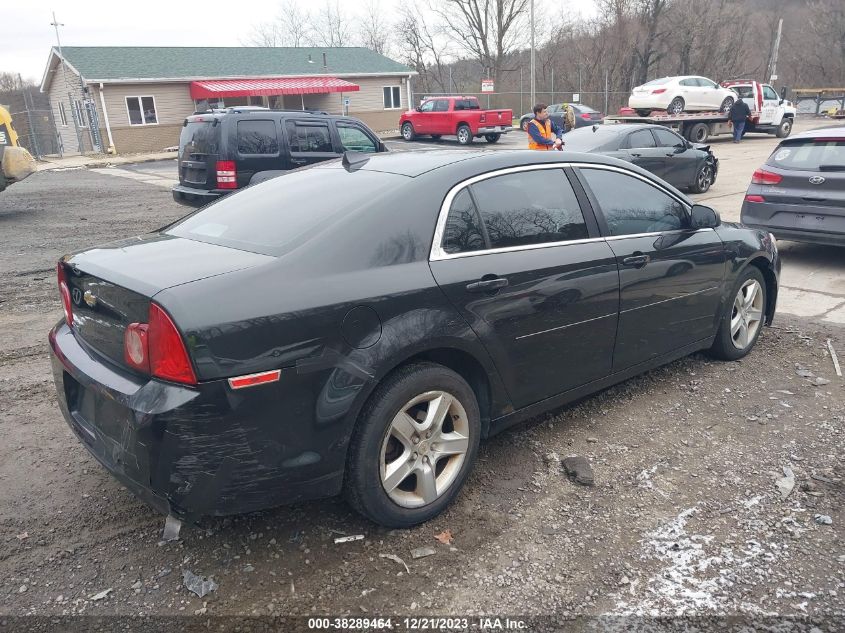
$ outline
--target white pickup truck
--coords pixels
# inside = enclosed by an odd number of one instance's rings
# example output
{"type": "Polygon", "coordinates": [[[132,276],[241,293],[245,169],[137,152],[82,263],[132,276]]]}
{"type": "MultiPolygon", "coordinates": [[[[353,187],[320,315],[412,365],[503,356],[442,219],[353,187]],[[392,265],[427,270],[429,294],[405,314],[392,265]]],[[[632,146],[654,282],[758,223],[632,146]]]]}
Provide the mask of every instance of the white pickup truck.
{"type": "MultiPolygon", "coordinates": [[[[777,93],[771,85],[751,80],[732,80],[722,82],[721,85],[734,91],[738,97],[747,103],[751,111],[750,119],[744,133],[764,133],[773,134],[780,138],[785,138],[791,133],[797,110],[793,104],[777,93]]],[[[683,136],[694,143],[705,143],[710,137],[733,133],[728,113],[716,112],[697,112],[672,115],[662,111],[655,111],[649,116],[638,116],[633,110],[623,109],[619,115],[605,117],[605,123],[622,122],[628,123],[637,122],[659,124],[675,129],[683,136]]]]}

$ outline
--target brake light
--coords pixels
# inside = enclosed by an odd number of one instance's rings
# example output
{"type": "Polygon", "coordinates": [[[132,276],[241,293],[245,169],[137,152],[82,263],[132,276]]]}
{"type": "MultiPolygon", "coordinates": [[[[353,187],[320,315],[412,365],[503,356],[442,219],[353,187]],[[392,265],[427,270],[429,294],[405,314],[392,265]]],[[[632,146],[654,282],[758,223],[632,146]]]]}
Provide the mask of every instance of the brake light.
{"type": "Polygon", "coordinates": [[[128,326],[124,335],[124,357],[128,365],[137,370],[161,379],[186,384],[195,385],[197,380],[181,335],[169,315],[157,304],[151,302],[148,315],[148,323],[133,323],[128,326]]]}
{"type": "Polygon", "coordinates": [[[68,326],[72,326],[73,322],[73,315],[71,297],[67,279],[67,273],[64,264],[60,261],[57,265],[57,273],[58,285],[60,292],[65,319],[68,326]]]}
{"type": "Polygon", "coordinates": [[[235,161],[216,161],[216,173],[217,189],[233,189],[237,188],[237,173],[235,161]]]}
{"type": "Polygon", "coordinates": [[[582,119],[587,120],[591,120],[591,115],[588,113],[582,113],[581,116],[582,119]]]}
{"type": "Polygon", "coordinates": [[[763,196],[757,195],[746,195],[745,197],[745,201],[753,203],[761,203],[765,202],[765,198],[763,196]]]}
{"type": "Polygon", "coordinates": [[[753,173],[751,182],[752,184],[767,185],[774,185],[779,183],[783,180],[781,175],[759,169],[753,173]]]}
{"type": "Polygon", "coordinates": [[[666,89],[664,88],[660,89],[656,89],[652,90],[651,94],[661,94],[666,92],[666,89]]]}
{"type": "Polygon", "coordinates": [[[228,382],[231,388],[235,390],[268,383],[279,381],[281,373],[279,369],[237,377],[229,378],[228,382]]]}

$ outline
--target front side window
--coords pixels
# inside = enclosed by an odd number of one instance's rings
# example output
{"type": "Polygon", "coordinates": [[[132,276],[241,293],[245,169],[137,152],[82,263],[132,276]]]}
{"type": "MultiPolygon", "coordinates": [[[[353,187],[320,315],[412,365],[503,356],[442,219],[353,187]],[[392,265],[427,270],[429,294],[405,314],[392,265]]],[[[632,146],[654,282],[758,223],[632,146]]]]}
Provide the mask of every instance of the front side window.
{"type": "Polygon", "coordinates": [[[143,96],[139,97],[126,97],[126,105],[130,125],[154,125],[158,123],[155,101],[152,96],[143,96]]]}
{"type": "Polygon", "coordinates": [[[375,141],[372,139],[360,129],[355,127],[344,125],[338,125],[337,127],[341,143],[345,151],[354,151],[368,153],[375,153],[377,150],[375,141]]]}
{"type": "Polygon", "coordinates": [[[472,193],[488,235],[490,248],[503,248],[584,239],[589,237],[584,217],[569,181],[561,170],[550,169],[515,173],[494,177],[472,185],[472,193]]]}
{"type": "Polygon", "coordinates": [[[446,99],[439,99],[434,101],[434,112],[447,112],[449,109],[449,101],[446,99]]]}
{"type": "Polygon", "coordinates": [[[420,108],[421,113],[422,112],[430,112],[434,111],[435,101],[431,100],[433,101],[428,101],[423,104],[420,108]]]}
{"type": "Polygon", "coordinates": [[[451,254],[483,250],[486,246],[481,227],[480,219],[468,189],[463,189],[453,200],[446,223],[443,240],[443,250],[451,254]]]}
{"type": "Polygon", "coordinates": [[[763,94],[765,100],[779,100],[779,97],[775,91],[771,86],[767,85],[763,87],[763,94]]]}
{"type": "Polygon", "coordinates": [[[243,120],[237,122],[237,131],[238,153],[243,154],[257,154],[278,155],[279,147],[275,121],[270,120],[243,120]]]}
{"type": "Polygon", "coordinates": [[[583,168],[581,172],[594,195],[608,226],[610,235],[617,236],[659,232],[684,229],[687,225],[686,211],[683,205],[674,198],[656,187],[632,176],[613,171],[597,169],[583,168]]]}
{"type": "Polygon", "coordinates": [[[679,82],[680,85],[686,87],[696,87],[699,85],[696,79],[692,78],[687,78],[689,79],[684,79],[679,82]]]}
{"type": "Polygon", "coordinates": [[[708,79],[699,77],[697,80],[699,86],[705,88],[712,89],[717,87],[716,83],[708,79]]]}
{"type": "Polygon", "coordinates": [[[397,109],[401,108],[401,86],[389,86],[383,88],[384,109],[397,109]]]}
{"type": "Polygon", "coordinates": [[[324,123],[308,122],[286,121],[286,129],[291,150],[292,153],[329,153],[334,152],[328,125],[324,123]]]}
{"type": "Polygon", "coordinates": [[[639,130],[631,134],[628,139],[628,148],[652,148],[656,146],[654,139],[649,129],[642,129],[644,130],[639,130]]]}
{"type": "Polygon", "coordinates": [[[684,140],[676,134],[665,128],[653,128],[653,132],[657,138],[658,146],[663,147],[674,147],[679,144],[684,144],[684,140]]]}

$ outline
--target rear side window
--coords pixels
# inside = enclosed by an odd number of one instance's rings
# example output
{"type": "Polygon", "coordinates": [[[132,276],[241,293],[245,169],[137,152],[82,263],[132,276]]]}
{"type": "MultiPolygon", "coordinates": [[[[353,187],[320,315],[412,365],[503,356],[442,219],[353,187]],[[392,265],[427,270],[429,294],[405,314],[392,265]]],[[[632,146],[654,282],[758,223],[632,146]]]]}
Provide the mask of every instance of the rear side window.
{"type": "Polygon", "coordinates": [[[447,112],[449,109],[449,101],[446,99],[439,99],[434,101],[434,107],[433,111],[438,112],[447,112]]]}
{"type": "Polygon", "coordinates": [[[468,189],[463,189],[453,200],[445,228],[443,242],[443,250],[450,254],[483,250],[486,246],[481,227],[481,221],[468,189]]]}
{"type": "Polygon", "coordinates": [[[684,79],[679,82],[680,85],[686,87],[695,87],[699,86],[699,84],[697,80],[693,78],[687,78],[689,79],[684,79]]]}
{"type": "Polygon", "coordinates": [[[491,248],[503,248],[584,239],[588,237],[585,220],[571,185],[561,169],[521,172],[494,177],[472,185],[472,193],[488,235],[491,248]]]}
{"type": "Polygon", "coordinates": [[[818,171],[845,171],[845,139],[807,139],[805,140],[796,140],[781,144],[768,159],[767,164],[788,169],[818,171]]]}
{"type": "Polygon", "coordinates": [[[608,226],[610,235],[617,236],[678,230],[686,226],[686,211],[683,205],[674,198],[656,187],[637,178],[613,171],[585,168],[580,171],[585,178],[597,201],[608,226]]]}
{"type": "Polygon", "coordinates": [[[454,106],[455,110],[479,110],[480,106],[477,100],[473,99],[456,99],[454,106]]]}
{"type": "Polygon", "coordinates": [[[271,120],[242,120],[237,122],[237,131],[238,153],[243,154],[259,154],[278,155],[279,147],[275,122],[271,120]]]}
{"type": "Polygon", "coordinates": [[[286,121],[286,129],[291,150],[294,153],[330,153],[334,152],[328,125],[326,123],[286,121]]]}
{"type": "Polygon", "coordinates": [[[342,146],[345,151],[354,151],[368,153],[373,153],[377,151],[375,141],[358,128],[344,125],[338,125],[337,127],[342,146]]]}
{"type": "Polygon", "coordinates": [[[639,130],[629,135],[628,140],[628,148],[652,148],[656,146],[654,139],[649,129],[642,129],[644,130],[639,130]]]}

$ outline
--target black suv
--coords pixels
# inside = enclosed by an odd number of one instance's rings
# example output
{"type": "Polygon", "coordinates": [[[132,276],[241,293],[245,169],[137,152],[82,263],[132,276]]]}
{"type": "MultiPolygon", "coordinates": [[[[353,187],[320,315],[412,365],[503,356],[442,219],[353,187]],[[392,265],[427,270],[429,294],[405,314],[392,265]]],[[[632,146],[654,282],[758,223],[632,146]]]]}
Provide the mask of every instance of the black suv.
{"type": "Polygon", "coordinates": [[[346,151],[371,153],[388,151],[375,133],[357,119],[315,111],[290,111],[253,107],[242,107],[197,113],[185,119],[180,137],[178,162],[179,184],[172,189],[173,198],[179,203],[199,207],[244,186],[280,175],[285,171],[334,158],[346,151]]]}

